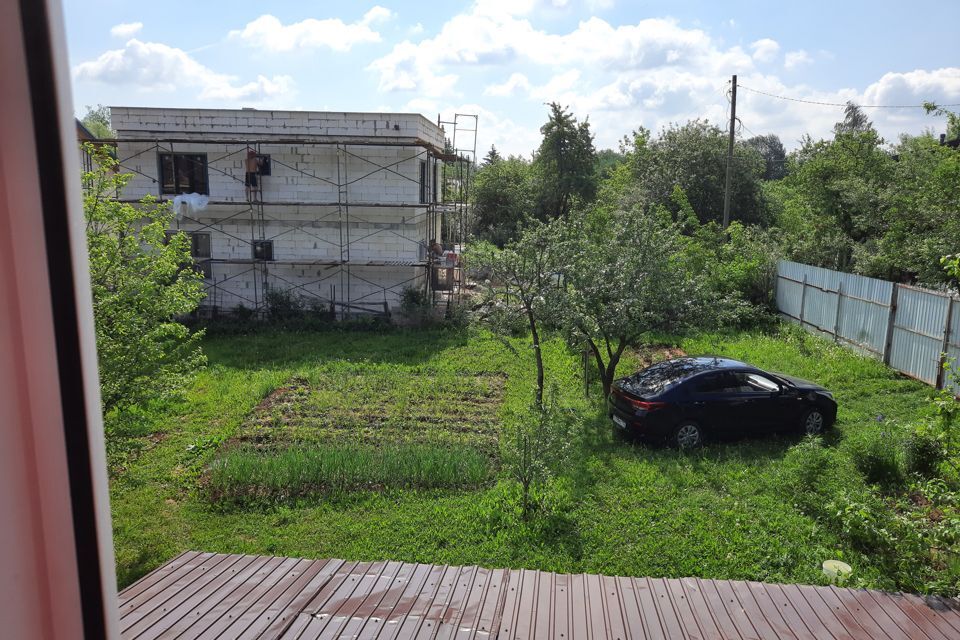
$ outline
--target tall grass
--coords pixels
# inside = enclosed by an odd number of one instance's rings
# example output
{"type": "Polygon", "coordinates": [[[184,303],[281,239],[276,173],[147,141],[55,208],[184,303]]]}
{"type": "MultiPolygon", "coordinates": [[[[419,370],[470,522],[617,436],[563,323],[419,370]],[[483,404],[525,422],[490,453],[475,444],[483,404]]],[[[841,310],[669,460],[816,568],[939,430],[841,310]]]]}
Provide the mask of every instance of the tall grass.
{"type": "Polygon", "coordinates": [[[292,447],[278,450],[232,449],[210,464],[206,487],[212,500],[225,503],[238,503],[263,500],[277,501],[333,491],[382,488],[454,488],[479,487],[492,476],[491,460],[478,451],[464,447],[443,447],[411,444],[376,446],[314,445],[308,448],[292,447]]]}

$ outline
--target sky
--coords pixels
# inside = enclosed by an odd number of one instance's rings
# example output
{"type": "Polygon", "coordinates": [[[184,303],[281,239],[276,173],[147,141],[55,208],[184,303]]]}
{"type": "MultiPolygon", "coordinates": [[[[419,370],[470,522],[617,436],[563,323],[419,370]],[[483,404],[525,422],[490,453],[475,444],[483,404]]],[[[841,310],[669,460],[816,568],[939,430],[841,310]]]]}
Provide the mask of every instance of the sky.
{"type": "MultiPolygon", "coordinates": [[[[957,104],[960,112],[960,45],[950,26],[960,23],[960,2],[847,1],[805,2],[609,0],[484,0],[432,3],[395,0],[267,2],[65,0],[64,5],[76,113],[82,116],[87,105],[419,112],[431,120],[452,120],[456,113],[478,115],[477,148],[481,157],[492,144],[504,154],[529,155],[538,145],[550,101],[567,106],[580,119],[589,118],[597,148],[617,148],[620,140],[640,126],[654,131],[698,117],[727,128],[730,76],[738,74],[737,131],[742,138],[775,132],[788,148],[795,148],[802,136],[828,137],[843,108],[782,99],[873,105],[865,110],[888,142],[903,133],[943,132],[945,122],[917,108],[882,108],[878,105],[957,104]]],[[[471,133],[460,133],[457,147],[472,147],[471,133]]]]}

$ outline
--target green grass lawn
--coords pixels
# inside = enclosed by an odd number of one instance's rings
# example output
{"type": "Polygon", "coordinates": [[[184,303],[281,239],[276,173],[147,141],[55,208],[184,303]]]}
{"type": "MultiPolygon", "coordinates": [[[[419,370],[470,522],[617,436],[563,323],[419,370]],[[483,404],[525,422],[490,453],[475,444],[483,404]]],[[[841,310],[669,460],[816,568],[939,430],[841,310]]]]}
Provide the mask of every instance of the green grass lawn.
{"type": "MultiPolygon", "coordinates": [[[[555,483],[544,497],[544,513],[527,523],[520,520],[514,487],[491,476],[471,487],[424,488],[415,481],[400,489],[387,480],[359,490],[333,490],[244,505],[214,501],[203,487],[210,468],[232,450],[263,446],[274,451],[357,448],[385,446],[467,447],[496,458],[496,433],[505,417],[524,410],[532,397],[533,363],[529,348],[523,340],[511,340],[512,350],[486,332],[398,331],[382,334],[354,332],[278,333],[208,339],[204,346],[210,362],[182,401],[149,410],[110,437],[114,471],[111,493],[119,581],[122,587],[182,550],[438,563],[469,563],[489,566],[628,575],[681,576],[817,583],[823,559],[841,557],[854,566],[858,585],[896,587],[881,562],[851,546],[807,516],[783,495],[779,464],[795,437],[712,445],[690,455],[613,440],[596,398],[584,400],[579,355],[570,353],[558,339],[544,346],[548,381],[557,383],[563,402],[584,415],[588,437],[569,463],[569,477],[555,483]]],[[[680,344],[689,353],[708,353],[745,359],[756,365],[821,382],[835,392],[839,404],[838,431],[842,435],[915,418],[932,390],[898,375],[874,361],[818,340],[787,332],[782,335],[702,336],[680,344]]],[[[637,366],[640,358],[632,353],[621,366],[624,373],[637,366]]]]}

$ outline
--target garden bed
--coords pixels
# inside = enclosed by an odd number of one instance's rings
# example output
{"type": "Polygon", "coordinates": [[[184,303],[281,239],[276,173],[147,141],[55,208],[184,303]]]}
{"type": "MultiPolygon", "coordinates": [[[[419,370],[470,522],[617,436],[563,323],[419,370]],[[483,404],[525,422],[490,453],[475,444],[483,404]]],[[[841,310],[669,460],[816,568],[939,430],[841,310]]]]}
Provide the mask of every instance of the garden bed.
{"type": "Polygon", "coordinates": [[[333,373],[315,372],[310,377],[296,376],[266,396],[243,422],[237,434],[223,444],[201,479],[209,497],[216,502],[287,499],[335,491],[360,489],[478,487],[491,478],[497,465],[499,416],[505,378],[499,375],[430,375],[375,368],[371,370],[333,373]]]}

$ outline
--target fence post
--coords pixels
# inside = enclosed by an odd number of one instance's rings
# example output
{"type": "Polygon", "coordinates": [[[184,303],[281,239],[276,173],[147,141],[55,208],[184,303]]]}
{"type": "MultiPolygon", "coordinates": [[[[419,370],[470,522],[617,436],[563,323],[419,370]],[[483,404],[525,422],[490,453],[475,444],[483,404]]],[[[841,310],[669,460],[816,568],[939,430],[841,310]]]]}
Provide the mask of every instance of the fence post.
{"type": "Polygon", "coordinates": [[[882,356],[884,364],[889,365],[890,363],[893,336],[895,324],[899,285],[893,282],[890,303],[890,309],[882,356]]]}
{"type": "Polygon", "coordinates": [[[805,299],[807,284],[807,276],[805,273],[801,284],[802,285],[800,307],[800,313],[799,317],[801,328],[804,324],[804,313],[805,299]]]}
{"type": "Polygon", "coordinates": [[[952,321],[952,315],[954,303],[952,296],[947,296],[947,309],[946,313],[942,344],[938,361],[938,369],[935,388],[940,389],[944,388],[946,382],[945,367],[947,363],[947,353],[949,346],[950,332],[952,321]]]}
{"type": "Polygon", "coordinates": [[[837,298],[835,319],[833,332],[834,334],[835,342],[838,343],[840,338],[840,325],[843,294],[843,282],[840,281],[836,292],[837,298]]]}

